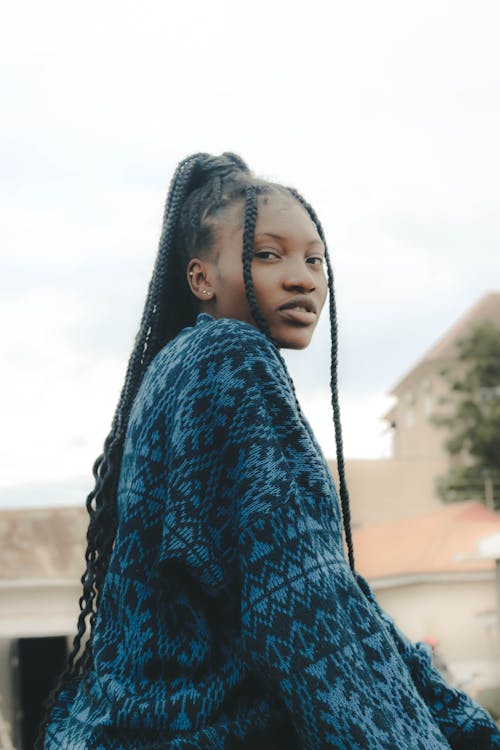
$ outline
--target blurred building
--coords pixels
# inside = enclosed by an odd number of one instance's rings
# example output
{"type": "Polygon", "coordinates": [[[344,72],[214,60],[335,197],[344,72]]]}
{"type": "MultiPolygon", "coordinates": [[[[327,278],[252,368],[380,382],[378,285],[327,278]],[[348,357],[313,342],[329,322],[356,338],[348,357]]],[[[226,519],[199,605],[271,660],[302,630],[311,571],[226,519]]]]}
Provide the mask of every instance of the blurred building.
{"type": "Polygon", "coordinates": [[[497,606],[495,584],[495,565],[493,560],[479,557],[477,553],[482,539],[500,532],[500,516],[476,501],[444,505],[434,510],[388,521],[357,526],[353,531],[357,568],[370,582],[382,607],[390,613],[401,628],[412,640],[435,639],[456,683],[466,683],[466,690],[477,697],[482,688],[500,683],[500,672],[497,606]]]}
{"type": "Polygon", "coordinates": [[[68,637],[75,633],[86,527],[86,512],[79,508],[36,508],[38,509],[0,510],[0,695],[1,699],[0,708],[4,720],[10,727],[15,747],[19,750],[32,750],[41,714],[41,702],[51,688],[66,659],[68,648],[68,637]]]}
{"type": "Polygon", "coordinates": [[[393,455],[395,459],[447,458],[443,442],[443,431],[432,424],[430,418],[435,411],[441,396],[448,395],[448,385],[440,373],[447,368],[457,371],[458,363],[456,344],[459,340],[468,335],[474,325],[483,321],[490,322],[500,328],[500,293],[489,293],[483,297],[454,324],[436,344],[417,362],[413,368],[400,379],[390,392],[396,399],[394,406],[385,416],[391,425],[393,432],[393,455]]]}
{"type": "MultiPolygon", "coordinates": [[[[393,429],[393,455],[390,459],[346,461],[347,484],[349,488],[357,569],[370,581],[380,603],[413,640],[437,639],[440,652],[448,664],[457,684],[479,699],[488,686],[500,685],[500,626],[496,589],[495,560],[479,557],[480,541],[500,530],[500,515],[485,507],[482,496],[473,501],[443,505],[436,491],[436,479],[447,472],[450,462],[444,447],[446,434],[432,423],[431,418],[442,396],[448,395],[447,382],[440,374],[444,368],[458,368],[456,344],[480,321],[488,321],[500,327],[500,293],[489,293],[465,313],[391,390],[396,402],[385,416],[393,429]]],[[[329,465],[335,477],[336,466],[333,460],[329,465]]]]}

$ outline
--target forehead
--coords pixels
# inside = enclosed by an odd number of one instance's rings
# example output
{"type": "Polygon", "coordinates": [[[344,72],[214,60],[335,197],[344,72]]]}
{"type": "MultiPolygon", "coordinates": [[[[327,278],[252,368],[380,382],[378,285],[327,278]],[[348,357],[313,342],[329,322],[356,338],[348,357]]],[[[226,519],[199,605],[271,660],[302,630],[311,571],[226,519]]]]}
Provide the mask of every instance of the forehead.
{"type": "Polygon", "coordinates": [[[256,225],[256,234],[270,232],[291,239],[308,242],[319,238],[316,227],[306,210],[299,202],[292,197],[276,192],[260,196],[256,225]]]}
{"type": "MultiPolygon", "coordinates": [[[[310,243],[314,241],[321,241],[315,225],[304,207],[292,197],[277,191],[273,191],[267,194],[260,195],[258,201],[258,208],[255,229],[255,236],[268,233],[279,236],[286,240],[310,243]]],[[[240,201],[228,208],[223,217],[218,223],[217,232],[220,238],[235,239],[242,236],[244,219],[244,202],[240,201]]]]}

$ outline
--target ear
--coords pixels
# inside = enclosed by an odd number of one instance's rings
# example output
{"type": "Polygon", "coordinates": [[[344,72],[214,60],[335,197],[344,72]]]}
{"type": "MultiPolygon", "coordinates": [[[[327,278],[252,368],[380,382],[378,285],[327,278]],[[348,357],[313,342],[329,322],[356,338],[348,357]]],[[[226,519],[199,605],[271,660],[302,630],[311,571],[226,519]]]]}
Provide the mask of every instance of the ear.
{"type": "Polygon", "coordinates": [[[186,273],[189,286],[192,292],[199,300],[204,301],[213,297],[214,291],[210,280],[210,276],[208,264],[204,261],[198,258],[194,258],[189,261],[186,273]]]}

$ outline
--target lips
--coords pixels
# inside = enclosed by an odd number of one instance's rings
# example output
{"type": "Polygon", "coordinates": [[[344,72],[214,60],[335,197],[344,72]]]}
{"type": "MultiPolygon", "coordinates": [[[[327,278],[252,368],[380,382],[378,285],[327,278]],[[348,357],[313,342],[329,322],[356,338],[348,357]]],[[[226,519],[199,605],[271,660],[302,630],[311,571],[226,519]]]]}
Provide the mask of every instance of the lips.
{"type": "Polygon", "coordinates": [[[278,308],[280,310],[301,308],[307,312],[316,314],[316,306],[311,298],[305,298],[302,296],[297,296],[291,298],[284,304],[278,308]]]}
{"type": "Polygon", "coordinates": [[[282,313],[282,317],[295,326],[307,326],[314,325],[317,320],[316,306],[312,298],[301,295],[297,295],[288,299],[289,300],[277,309],[282,313]]]}

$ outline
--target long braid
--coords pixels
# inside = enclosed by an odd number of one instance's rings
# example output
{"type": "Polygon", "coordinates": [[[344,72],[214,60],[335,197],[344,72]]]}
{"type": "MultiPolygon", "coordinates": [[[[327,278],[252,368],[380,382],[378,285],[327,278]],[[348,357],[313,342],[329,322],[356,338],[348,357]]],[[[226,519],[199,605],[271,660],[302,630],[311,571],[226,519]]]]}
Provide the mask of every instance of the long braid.
{"type": "MultiPolygon", "coordinates": [[[[337,370],[337,342],[338,332],[335,299],[333,291],[333,276],[325,238],[321,225],[313,209],[294,188],[285,189],[305,208],[316,227],[325,247],[325,255],[327,260],[331,333],[331,374],[330,383],[336,444],[337,463],[339,476],[339,491],[345,535],[350,566],[355,572],[354,550],[352,538],[350,508],[348,491],[345,476],[342,433],[338,397],[337,370]]],[[[249,185],[245,192],[245,203],[243,241],[243,273],[246,295],[249,303],[251,314],[261,331],[266,334],[276,347],[277,353],[282,359],[277,342],[273,338],[264,317],[258,307],[255,295],[251,270],[255,229],[258,207],[258,194],[263,191],[254,185],[249,185]]],[[[290,382],[298,409],[301,410],[292,378],[290,382]]]]}
{"type": "Polygon", "coordinates": [[[117,471],[113,472],[115,454],[121,453],[126,425],[132,402],[145,369],[153,355],[153,336],[159,289],[163,273],[163,266],[167,261],[168,236],[171,231],[171,216],[180,203],[178,193],[183,193],[190,174],[189,168],[196,160],[196,156],[181,162],[174,176],[167,201],[159,250],[140,326],[128,365],[125,380],[113,421],[112,429],[105,442],[104,451],[94,465],[94,476],[96,480],[96,487],[87,500],[87,506],[91,520],[87,535],[89,542],[87,553],[91,564],[84,575],[89,595],[83,619],[92,609],[92,603],[99,595],[108,563],[115,532],[115,502],[106,502],[106,483],[109,484],[108,499],[113,501],[116,488],[117,471]],[[91,507],[95,497],[95,510],[91,507]]]}
{"type": "Polygon", "coordinates": [[[334,293],[334,284],[333,273],[328,253],[325,253],[328,275],[330,324],[331,328],[331,372],[330,387],[332,399],[336,447],[337,464],[339,479],[339,488],[350,567],[355,572],[354,547],[352,538],[351,521],[351,515],[348,490],[345,475],[345,469],[342,432],[338,394],[337,375],[337,368],[338,358],[337,354],[338,340],[338,326],[334,293]]]}
{"type": "Polygon", "coordinates": [[[292,196],[305,208],[316,227],[325,248],[325,257],[327,266],[329,293],[329,306],[331,337],[331,370],[330,385],[333,413],[336,446],[337,466],[339,478],[339,489],[350,567],[355,573],[354,548],[352,538],[349,496],[345,475],[345,467],[343,451],[343,443],[338,394],[338,330],[337,315],[334,288],[334,278],[324,233],[320,222],[312,206],[293,188],[287,188],[292,196]]]}
{"type": "Polygon", "coordinates": [[[147,366],[152,358],[159,335],[160,316],[159,311],[159,303],[168,280],[168,269],[172,246],[180,211],[185,200],[194,169],[200,159],[207,155],[199,153],[191,156],[180,162],[172,180],[165,204],[158,254],[154,268],[144,312],[144,318],[140,328],[143,338],[143,346],[140,352],[141,364],[147,366]]]}
{"type": "Polygon", "coordinates": [[[92,666],[92,637],[104,580],[113,546],[117,526],[116,507],[116,493],[126,428],[131,407],[146,368],[158,349],[160,312],[163,289],[168,280],[169,271],[168,264],[172,249],[175,226],[189,187],[189,183],[195,168],[201,160],[211,157],[206,154],[195,154],[181,162],[172,179],[166,203],[157,259],[149,286],[140,325],[128,364],[124,383],[113,419],[111,429],[104,442],[103,452],[96,459],[92,469],[95,485],[87,497],[85,503],[89,518],[85,556],[85,570],[81,578],[83,590],[79,600],[79,613],[76,632],[68,658],[66,667],[45,703],[45,714],[36,743],[36,750],[42,750],[50,711],[59,696],[70,680],[80,673],[86,673],[92,666]],[[88,632],[88,636],[82,650],[83,640],[88,632]]]}
{"type": "Polygon", "coordinates": [[[272,340],[277,348],[277,343],[273,340],[267,323],[259,308],[256,300],[251,271],[254,249],[254,238],[258,207],[258,191],[256,185],[251,185],[246,188],[245,195],[244,230],[243,231],[243,250],[242,259],[245,290],[251,313],[259,328],[266,336],[272,340]]]}
{"type": "MultiPolygon", "coordinates": [[[[95,512],[91,517],[87,537],[89,541],[89,557],[91,564],[86,576],[90,596],[84,609],[83,622],[90,611],[89,627],[90,631],[86,646],[85,657],[89,658],[91,640],[104,579],[107,569],[116,531],[116,493],[119,468],[119,458],[122,454],[126,423],[132,403],[145,370],[155,352],[155,344],[158,338],[158,302],[168,271],[169,247],[176,215],[183,202],[193,166],[197,159],[197,155],[182,162],[175,174],[167,198],[158,255],[145,305],[144,312],[134,348],[129,361],[124,384],[116,411],[113,429],[108,437],[99,467],[99,473],[102,477],[101,491],[98,496],[105,498],[104,489],[105,481],[109,482],[108,502],[96,504],[95,512]]],[[[77,647],[82,638],[79,634],[77,647]]]]}
{"type": "MultiPolygon", "coordinates": [[[[279,343],[275,340],[271,333],[268,325],[258,306],[255,293],[251,271],[251,264],[253,256],[255,228],[258,208],[258,194],[264,191],[258,186],[250,185],[245,192],[245,210],[243,240],[243,275],[246,295],[252,315],[259,328],[270,340],[274,346],[278,357],[281,361],[287,373],[288,369],[280,351],[279,343]]],[[[298,411],[301,412],[301,408],[295,390],[295,386],[291,377],[289,375],[289,381],[295,400],[298,411]]]]}

